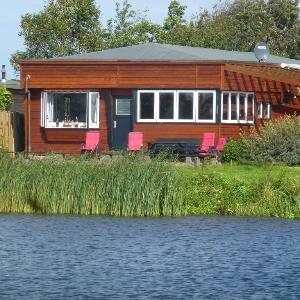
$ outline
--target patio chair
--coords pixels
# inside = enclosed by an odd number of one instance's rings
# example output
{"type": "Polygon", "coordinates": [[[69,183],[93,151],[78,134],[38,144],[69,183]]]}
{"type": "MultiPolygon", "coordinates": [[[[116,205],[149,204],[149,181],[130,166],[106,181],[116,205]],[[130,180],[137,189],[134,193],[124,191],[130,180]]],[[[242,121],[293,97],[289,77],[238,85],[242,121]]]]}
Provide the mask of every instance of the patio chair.
{"type": "Polygon", "coordinates": [[[97,131],[87,131],[86,134],[85,140],[85,144],[82,144],[80,148],[81,152],[81,154],[85,152],[89,152],[91,155],[94,151],[95,152],[97,156],[99,153],[99,147],[100,133],[97,131]]]}
{"type": "Polygon", "coordinates": [[[226,138],[222,137],[219,138],[216,148],[215,149],[216,158],[217,157],[219,157],[224,148],[224,147],[226,143],[226,138]]]}
{"type": "Polygon", "coordinates": [[[199,155],[200,157],[204,157],[212,154],[211,153],[211,152],[214,146],[215,138],[215,133],[213,132],[205,132],[203,136],[203,140],[199,150],[199,155]]]}
{"type": "Polygon", "coordinates": [[[141,151],[143,148],[143,133],[141,132],[129,132],[128,137],[128,150],[131,151],[141,151]]]}

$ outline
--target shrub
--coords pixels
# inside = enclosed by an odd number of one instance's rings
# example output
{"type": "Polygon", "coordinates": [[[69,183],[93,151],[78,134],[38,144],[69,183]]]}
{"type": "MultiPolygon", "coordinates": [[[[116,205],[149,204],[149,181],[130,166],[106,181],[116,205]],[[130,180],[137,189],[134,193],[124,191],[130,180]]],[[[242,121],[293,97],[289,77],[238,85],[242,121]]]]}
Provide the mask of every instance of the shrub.
{"type": "Polygon", "coordinates": [[[258,130],[253,127],[248,137],[243,138],[245,148],[245,154],[248,160],[258,163],[279,163],[289,165],[300,165],[300,116],[285,116],[275,121],[270,121],[266,123],[266,125],[258,130]]]}
{"type": "Polygon", "coordinates": [[[4,111],[9,109],[12,103],[12,99],[11,94],[4,86],[0,86],[0,111],[4,111]]]}
{"type": "Polygon", "coordinates": [[[226,143],[223,150],[221,154],[221,160],[225,162],[238,161],[243,158],[244,152],[244,145],[242,140],[237,140],[235,141],[233,140],[226,143]]]}

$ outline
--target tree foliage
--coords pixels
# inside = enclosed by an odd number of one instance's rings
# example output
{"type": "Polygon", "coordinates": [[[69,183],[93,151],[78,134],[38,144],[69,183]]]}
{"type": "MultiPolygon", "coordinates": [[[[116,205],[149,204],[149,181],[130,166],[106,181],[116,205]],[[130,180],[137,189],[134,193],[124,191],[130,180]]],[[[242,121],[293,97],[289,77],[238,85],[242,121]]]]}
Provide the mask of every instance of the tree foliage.
{"type": "Polygon", "coordinates": [[[18,51],[12,55],[11,61],[14,65],[18,59],[45,58],[50,58],[56,56],[70,55],[84,52],[95,51],[101,49],[102,45],[100,19],[100,11],[95,4],[95,0],[49,0],[41,12],[34,14],[25,14],[21,19],[21,32],[18,34],[24,38],[24,43],[26,48],[25,52],[18,51]]]}
{"type": "Polygon", "coordinates": [[[201,10],[192,17],[188,19],[186,15],[187,6],[183,5],[177,0],[171,0],[169,4],[167,14],[163,24],[154,24],[147,16],[146,12],[141,13],[135,10],[128,0],[116,3],[115,16],[109,19],[105,28],[101,27],[100,11],[95,4],[95,0],[48,0],[43,10],[36,14],[26,14],[22,16],[20,36],[24,37],[26,49],[24,52],[18,51],[12,55],[11,61],[14,65],[18,59],[33,58],[46,58],[132,45],[152,41],[163,43],[214,48],[239,51],[253,51],[256,43],[266,41],[270,46],[272,54],[300,59],[300,35],[299,0],[223,0],[210,11],[201,10]]]}
{"type": "Polygon", "coordinates": [[[4,111],[9,110],[10,107],[12,103],[12,99],[11,92],[5,88],[5,86],[0,85],[0,111],[4,111]]]}

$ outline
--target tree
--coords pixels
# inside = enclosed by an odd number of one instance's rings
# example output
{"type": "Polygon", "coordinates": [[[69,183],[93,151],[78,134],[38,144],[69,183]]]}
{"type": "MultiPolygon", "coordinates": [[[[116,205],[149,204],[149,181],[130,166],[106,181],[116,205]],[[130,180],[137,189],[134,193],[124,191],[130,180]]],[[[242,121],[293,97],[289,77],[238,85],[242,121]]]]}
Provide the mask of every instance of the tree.
{"type": "Polygon", "coordinates": [[[168,14],[164,21],[163,25],[160,31],[156,32],[156,39],[158,42],[171,44],[184,45],[189,45],[190,36],[189,27],[187,26],[187,22],[184,17],[187,6],[183,5],[182,6],[178,0],[171,0],[171,1],[168,7],[168,14]]]}
{"type": "Polygon", "coordinates": [[[4,111],[9,110],[10,107],[12,103],[12,97],[10,91],[8,91],[5,87],[0,85],[0,111],[4,111]]]}
{"type": "Polygon", "coordinates": [[[210,13],[206,11],[200,13],[197,19],[192,23],[193,31],[193,36],[191,39],[194,45],[207,47],[239,51],[253,51],[256,43],[264,41],[270,45],[271,51],[274,54],[296,58],[300,58],[300,29],[298,1],[292,0],[237,0],[230,2],[223,2],[210,13]]]}
{"type": "Polygon", "coordinates": [[[24,42],[26,49],[24,52],[18,51],[11,56],[11,62],[15,67],[17,59],[49,58],[99,50],[103,48],[102,39],[102,31],[100,21],[100,10],[96,7],[95,0],[49,0],[42,11],[36,14],[26,14],[21,17],[21,31],[19,35],[24,37],[24,42]]]}
{"type": "Polygon", "coordinates": [[[115,17],[108,20],[107,27],[105,31],[104,37],[106,48],[111,48],[122,47],[141,43],[145,43],[149,41],[152,37],[157,35],[157,33],[160,29],[160,26],[152,23],[151,21],[146,18],[146,16],[136,12],[128,1],[124,0],[123,2],[116,2],[116,13],[115,17]]]}

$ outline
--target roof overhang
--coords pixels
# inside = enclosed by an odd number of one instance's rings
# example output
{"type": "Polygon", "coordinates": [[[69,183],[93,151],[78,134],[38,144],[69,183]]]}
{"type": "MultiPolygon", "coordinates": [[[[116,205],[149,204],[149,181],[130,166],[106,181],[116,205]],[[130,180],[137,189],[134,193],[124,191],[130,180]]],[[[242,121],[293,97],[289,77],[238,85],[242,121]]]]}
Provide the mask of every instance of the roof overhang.
{"type": "Polygon", "coordinates": [[[300,84],[300,70],[292,69],[284,69],[279,66],[281,65],[271,65],[261,64],[263,65],[255,64],[239,64],[233,63],[231,64],[225,64],[224,69],[225,70],[232,72],[240,73],[246,75],[263,78],[268,80],[272,80],[292,85],[299,86],[300,84]]]}

